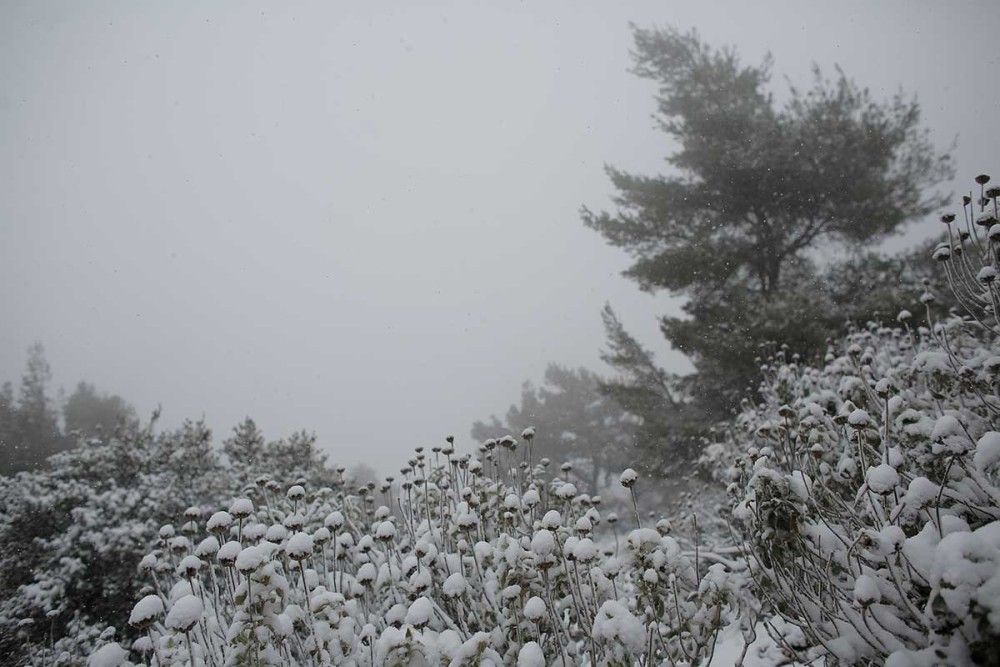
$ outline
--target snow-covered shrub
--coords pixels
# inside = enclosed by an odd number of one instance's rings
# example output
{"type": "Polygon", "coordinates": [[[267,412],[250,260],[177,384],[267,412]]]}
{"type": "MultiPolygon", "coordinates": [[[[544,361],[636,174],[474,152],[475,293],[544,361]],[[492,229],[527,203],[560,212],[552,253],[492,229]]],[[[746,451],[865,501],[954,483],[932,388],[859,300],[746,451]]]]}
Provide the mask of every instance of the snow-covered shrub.
{"type": "Polygon", "coordinates": [[[736,424],[749,438],[733,466],[733,527],[741,536],[757,594],[766,613],[764,626],[787,656],[804,662],[822,657],[846,664],[887,661],[891,665],[998,664],[1000,633],[1000,397],[1000,361],[996,245],[1000,240],[994,188],[987,213],[969,203],[965,229],[955,229],[954,216],[943,217],[952,241],[934,251],[966,313],[936,322],[927,308],[929,327],[912,330],[904,310],[895,329],[871,324],[830,348],[822,365],[809,365],[779,354],[766,362],[761,404],[746,406],[736,424]]]}
{"type": "MultiPolygon", "coordinates": [[[[154,433],[152,424],[131,424],[105,440],[83,440],[76,448],[50,458],[45,469],[0,479],[0,649],[9,661],[48,664],[73,656],[86,655],[112,623],[130,608],[140,588],[135,569],[164,524],[174,522],[171,538],[183,543],[192,526],[189,522],[202,508],[213,507],[230,494],[238,479],[213,449],[210,430],[201,422],[190,422],[173,431],[154,433]]],[[[322,463],[302,454],[302,437],[291,438],[300,468],[314,468],[322,463]]]]}
{"type": "MultiPolygon", "coordinates": [[[[529,448],[507,437],[486,442],[479,458],[456,454],[450,442],[427,453],[421,447],[395,478],[350,494],[295,484],[276,492],[274,479],[259,477],[254,489],[197,517],[184,518],[197,529],[182,536],[165,526],[138,568],[136,605],[121,635],[134,638],[115,648],[98,647],[112,658],[124,660],[121,645],[135,662],[153,658],[157,664],[228,664],[232,663],[398,665],[406,664],[501,665],[680,663],[707,659],[713,652],[719,629],[738,615],[746,585],[743,564],[703,550],[692,551],[668,533],[670,526],[637,527],[616,545],[598,527],[607,522],[600,498],[579,493],[573,484],[549,474],[549,460],[528,464],[529,448]]],[[[631,491],[642,482],[628,470],[622,478],[631,491]]]]}

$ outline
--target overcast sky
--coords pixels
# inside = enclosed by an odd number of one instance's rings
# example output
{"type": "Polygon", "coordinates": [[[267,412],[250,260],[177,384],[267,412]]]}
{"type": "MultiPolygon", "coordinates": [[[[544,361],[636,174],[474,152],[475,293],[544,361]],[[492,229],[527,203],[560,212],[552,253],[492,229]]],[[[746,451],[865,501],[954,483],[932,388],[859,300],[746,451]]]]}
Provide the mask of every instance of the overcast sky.
{"type": "MultiPolygon", "coordinates": [[[[649,173],[662,170],[669,145],[652,124],[654,86],[629,74],[630,23],[697,28],[711,44],[734,44],[749,62],[774,53],[777,91],[785,89],[783,76],[806,83],[811,62],[842,68],[883,97],[901,88],[918,94],[940,147],[958,136],[956,191],[981,171],[997,170],[1000,153],[999,14],[992,3],[892,2],[456,2],[452,3],[0,2],[0,377],[17,381],[31,341],[43,341],[59,387],[85,379],[131,400],[144,414],[162,402],[167,426],[204,415],[220,437],[245,415],[252,415],[270,438],[307,427],[338,460],[392,471],[412,446],[438,442],[450,432],[467,441],[471,421],[505,411],[527,378],[540,378],[548,361],[599,368],[601,304],[609,300],[632,331],[671,369],[687,368],[659,337],[655,316],[678,309],[671,297],[645,295],[619,276],[629,260],[579,223],[578,207],[606,208],[611,191],[603,164],[649,173]]],[[[899,245],[936,230],[929,221],[910,230],[899,245]]]]}

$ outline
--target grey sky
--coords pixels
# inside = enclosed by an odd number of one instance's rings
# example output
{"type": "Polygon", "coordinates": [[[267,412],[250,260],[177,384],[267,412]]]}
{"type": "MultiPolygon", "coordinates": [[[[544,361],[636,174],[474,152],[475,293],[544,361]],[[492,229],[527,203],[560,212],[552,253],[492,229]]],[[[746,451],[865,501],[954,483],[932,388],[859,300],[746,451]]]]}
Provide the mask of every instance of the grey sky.
{"type": "MultiPolygon", "coordinates": [[[[393,470],[404,451],[454,433],[466,441],[472,420],[505,410],[526,378],[540,378],[547,361],[596,367],[603,338],[598,310],[610,300],[631,330],[673,368],[687,367],[660,339],[654,316],[677,307],[669,297],[644,295],[618,275],[629,260],[579,223],[578,206],[607,207],[610,188],[601,166],[606,163],[646,173],[660,170],[669,146],[651,122],[653,85],[629,75],[630,22],[698,28],[711,43],[736,45],[747,61],[774,52],[777,91],[784,76],[806,83],[811,60],[829,68],[835,63],[883,97],[900,87],[918,94],[939,146],[959,135],[956,165],[962,186],[976,173],[998,168],[998,13],[991,3],[760,2],[304,3],[0,2],[0,378],[17,379],[32,340],[44,341],[57,382],[68,388],[81,378],[128,398],[144,413],[161,401],[167,425],[204,414],[221,437],[243,416],[251,414],[272,438],[301,427],[315,431],[337,459],[393,470]]],[[[908,232],[908,239],[937,230],[927,223],[908,232]]]]}

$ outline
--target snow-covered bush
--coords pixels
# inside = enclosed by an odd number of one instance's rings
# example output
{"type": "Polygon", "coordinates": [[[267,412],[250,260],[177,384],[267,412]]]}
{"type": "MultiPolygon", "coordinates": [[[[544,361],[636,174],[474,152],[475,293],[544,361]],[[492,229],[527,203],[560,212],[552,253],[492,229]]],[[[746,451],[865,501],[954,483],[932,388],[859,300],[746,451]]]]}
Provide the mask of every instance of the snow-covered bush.
{"type": "MultiPolygon", "coordinates": [[[[129,424],[105,440],[83,440],[76,448],[50,458],[45,469],[0,479],[0,652],[13,663],[47,664],[87,654],[113,622],[130,608],[142,584],[135,579],[136,567],[165,522],[178,521],[177,535],[185,535],[184,513],[191,505],[213,507],[239,487],[233,468],[224,464],[212,444],[210,430],[201,422],[190,422],[175,430],[154,434],[155,419],[147,425],[129,424]]],[[[295,455],[296,467],[274,461],[285,469],[308,470],[317,475],[322,462],[304,451],[309,440],[297,435],[275,449],[279,460],[285,448],[295,455]]]]}
{"type": "MultiPolygon", "coordinates": [[[[183,534],[165,525],[135,574],[143,585],[129,621],[131,644],[105,643],[98,649],[115,665],[124,660],[123,644],[134,661],[153,659],[158,664],[293,664],[401,665],[406,664],[617,664],[698,662],[712,655],[719,629],[738,615],[746,582],[743,564],[703,550],[685,549],[666,523],[629,530],[622,540],[598,537],[598,526],[615,524],[617,517],[602,515],[602,499],[579,493],[573,484],[550,474],[548,459],[532,462],[531,431],[525,431],[523,444],[510,437],[487,441],[479,457],[456,455],[451,441],[426,453],[421,447],[396,478],[351,494],[293,484],[277,492],[274,479],[260,476],[253,491],[197,516],[193,511],[176,520],[197,529],[183,534]]],[[[641,481],[629,470],[621,479],[632,492],[641,481]]]]}
{"type": "MultiPolygon", "coordinates": [[[[928,327],[911,330],[909,312],[901,312],[895,329],[871,324],[830,349],[822,365],[810,365],[780,353],[765,362],[761,404],[746,407],[737,420],[742,450],[732,470],[733,520],[765,615],[763,625],[786,656],[804,662],[819,658],[850,664],[887,661],[890,665],[998,664],[1000,633],[1000,397],[1000,333],[996,313],[1000,291],[995,281],[1000,235],[996,213],[997,187],[984,192],[989,210],[968,201],[963,229],[950,214],[942,218],[951,240],[934,251],[965,313],[936,321],[927,307],[928,327]]],[[[922,297],[925,307],[935,298],[927,292],[922,297]]]]}

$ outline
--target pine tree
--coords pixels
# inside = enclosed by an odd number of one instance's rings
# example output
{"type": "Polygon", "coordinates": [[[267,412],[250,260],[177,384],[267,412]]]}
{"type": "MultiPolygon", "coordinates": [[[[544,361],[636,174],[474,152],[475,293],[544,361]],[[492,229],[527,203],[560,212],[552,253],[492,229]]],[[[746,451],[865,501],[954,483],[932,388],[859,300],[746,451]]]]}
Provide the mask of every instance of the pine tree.
{"type": "Polygon", "coordinates": [[[791,88],[785,103],[779,104],[770,91],[771,57],[756,65],[744,65],[732,49],[713,49],[692,32],[635,29],[635,74],[658,83],[656,121],[677,148],[668,158],[672,174],[646,176],[607,167],[615,191],[615,212],[582,211],[583,222],[635,260],[625,273],[645,291],[665,290],[686,298],[683,317],[662,317],[660,327],[668,342],[691,358],[697,373],[682,379],[664,374],[640,351],[609,310],[604,313],[613,364],[623,376],[604,388],[628,409],[642,415],[644,427],[639,440],[660,453],[661,461],[674,461],[696,445],[699,430],[728,415],[759,382],[759,357],[774,340],[788,344],[789,354],[815,355],[851,316],[866,316],[858,308],[838,309],[836,289],[854,289],[848,284],[831,285],[815,249],[856,253],[943,204],[944,199],[934,186],[952,175],[950,155],[936,151],[920,121],[919,104],[901,93],[882,103],[838,70],[835,79],[825,78],[817,68],[810,89],[791,88]]]}

